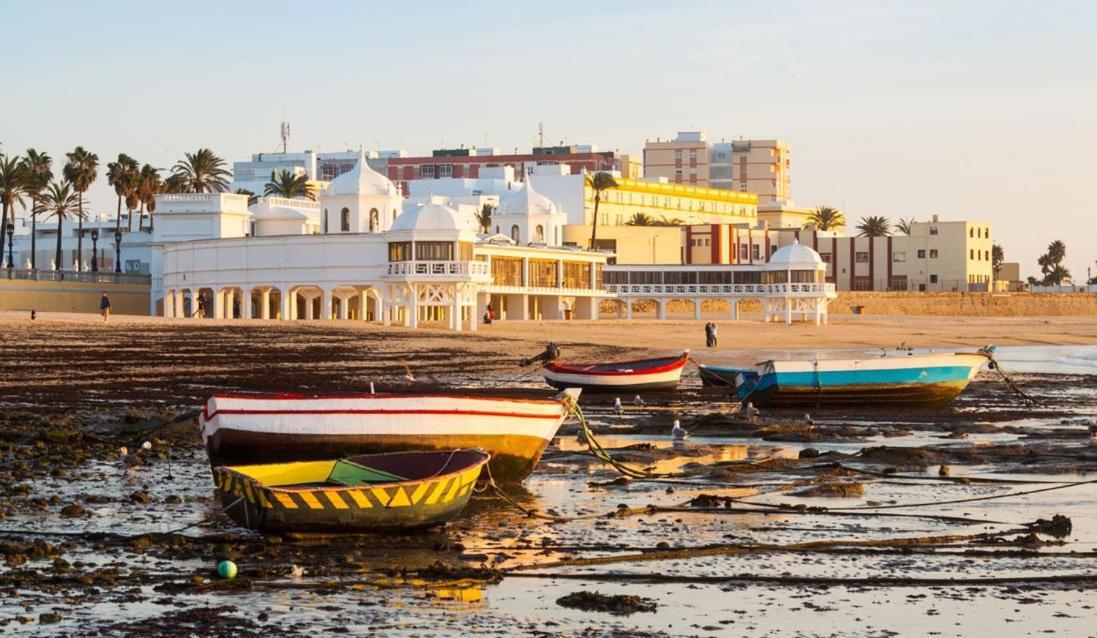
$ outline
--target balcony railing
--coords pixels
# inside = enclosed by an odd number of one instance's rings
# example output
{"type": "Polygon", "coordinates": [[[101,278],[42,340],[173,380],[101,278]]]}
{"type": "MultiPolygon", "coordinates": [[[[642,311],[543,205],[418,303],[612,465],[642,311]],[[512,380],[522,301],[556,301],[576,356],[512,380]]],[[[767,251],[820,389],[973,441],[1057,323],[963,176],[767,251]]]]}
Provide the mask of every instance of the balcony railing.
{"type": "Polygon", "coordinates": [[[150,284],[151,279],[148,274],[116,273],[112,271],[84,271],[50,270],[3,268],[0,272],[0,279],[18,280],[80,282],[89,283],[131,284],[150,284]]]}
{"type": "Polygon", "coordinates": [[[655,296],[756,296],[807,295],[814,296],[835,294],[835,286],[831,283],[802,283],[760,284],[609,284],[605,286],[607,292],[624,296],[646,295],[655,296]]]}
{"type": "Polygon", "coordinates": [[[477,261],[403,261],[399,262],[388,262],[386,276],[397,278],[426,278],[473,279],[490,278],[490,266],[487,262],[477,261]]]}

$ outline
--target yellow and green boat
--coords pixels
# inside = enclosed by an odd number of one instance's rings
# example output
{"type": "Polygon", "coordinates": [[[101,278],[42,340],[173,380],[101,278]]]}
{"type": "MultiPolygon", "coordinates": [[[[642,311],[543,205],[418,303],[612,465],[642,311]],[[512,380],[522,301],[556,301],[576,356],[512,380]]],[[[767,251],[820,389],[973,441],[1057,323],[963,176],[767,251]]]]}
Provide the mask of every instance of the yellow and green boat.
{"type": "Polygon", "coordinates": [[[233,520],[247,528],[276,533],[402,531],[442,524],[458,516],[470,499],[473,487],[490,455],[480,449],[461,449],[449,451],[402,452],[354,456],[346,459],[218,467],[214,469],[214,479],[222,505],[233,520]]]}

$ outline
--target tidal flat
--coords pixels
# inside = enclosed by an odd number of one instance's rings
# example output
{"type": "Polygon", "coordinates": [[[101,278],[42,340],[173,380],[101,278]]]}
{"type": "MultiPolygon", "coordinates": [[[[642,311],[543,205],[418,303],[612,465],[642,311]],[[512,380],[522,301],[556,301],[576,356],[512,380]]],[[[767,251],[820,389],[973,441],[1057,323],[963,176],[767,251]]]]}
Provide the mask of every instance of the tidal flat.
{"type": "MultiPolygon", "coordinates": [[[[1039,406],[1022,402],[993,371],[984,371],[951,408],[930,410],[840,410],[765,412],[757,425],[741,420],[727,391],[702,387],[692,366],[674,394],[625,397],[619,414],[611,396],[585,396],[581,403],[590,430],[616,461],[662,478],[631,480],[586,452],[574,419],[567,421],[532,477],[500,498],[490,487],[475,495],[463,515],[445,527],[405,536],[375,535],[286,539],[240,529],[220,512],[194,420],[186,414],[215,391],[336,393],[415,390],[550,396],[553,392],[513,363],[534,346],[529,340],[470,340],[434,333],[250,326],[124,325],[87,331],[77,323],[41,324],[0,340],[0,592],[0,624],[8,635],[311,635],[335,633],[395,635],[885,635],[1091,635],[1097,614],[1090,592],[1097,583],[1097,483],[1097,448],[1089,428],[1097,417],[1097,346],[1004,347],[997,358],[1039,406]],[[234,580],[220,580],[213,567],[226,558],[240,567],[234,580]],[[691,433],[684,442],[669,436],[675,418],[691,433]]],[[[638,352],[614,346],[564,342],[569,358],[622,358],[638,352]]],[[[697,353],[703,361],[745,363],[776,352],[739,347],[697,353]]]]}

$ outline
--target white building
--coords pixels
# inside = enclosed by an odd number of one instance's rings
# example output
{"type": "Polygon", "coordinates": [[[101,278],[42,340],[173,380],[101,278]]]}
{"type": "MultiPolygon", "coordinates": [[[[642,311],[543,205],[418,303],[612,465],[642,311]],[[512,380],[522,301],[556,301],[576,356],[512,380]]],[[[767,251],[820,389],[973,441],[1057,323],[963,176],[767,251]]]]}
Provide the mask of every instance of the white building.
{"type": "Polygon", "coordinates": [[[396,157],[406,157],[404,150],[321,152],[311,149],[303,152],[289,153],[260,153],[252,154],[251,161],[233,162],[233,179],[229,190],[245,189],[257,195],[263,194],[266,186],[271,180],[272,175],[285,170],[294,175],[303,175],[312,181],[328,182],[353,169],[357,166],[359,158],[364,154],[369,165],[373,170],[384,174],[389,159],[396,157]]]}
{"type": "Polygon", "coordinates": [[[371,169],[362,153],[354,169],[335,178],[314,203],[265,197],[249,208],[245,196],[226,193],[167,195],[158,198],[152,277],[154,311],[170,317],[209,316],[220,318],[358,319],[416,327],[425,321],[442,321],[452,329],[473,328],[489,309],[499,319],[598,318],[598,300],[607,296],[601,285],[606,254],[543,245],[557,237],[561,216],[552,203],[529,188],[514,192],[504,215],[527,244],[541,232],[548,241],[532,246],[477,232],[473,206],[430,194],[405,202],[393,183],[371,169]]]}

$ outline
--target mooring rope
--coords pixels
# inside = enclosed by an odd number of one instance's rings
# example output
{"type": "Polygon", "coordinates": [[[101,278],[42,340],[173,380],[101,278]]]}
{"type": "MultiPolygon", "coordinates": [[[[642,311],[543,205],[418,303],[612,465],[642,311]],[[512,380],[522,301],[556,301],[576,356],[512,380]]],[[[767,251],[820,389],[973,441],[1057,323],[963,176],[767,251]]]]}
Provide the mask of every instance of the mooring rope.
{"type": "Polygon", "coordinates": [[[1044,406],[1044,403],[1027,393],[1003,370],[1001,365],[994,356],[993,352],[988,349],[984,349],[979,352],[988,358],[988,367],[997,371],[1006,384],[1011,390],[1025,401],[1034,405],[1044,406]]]}

